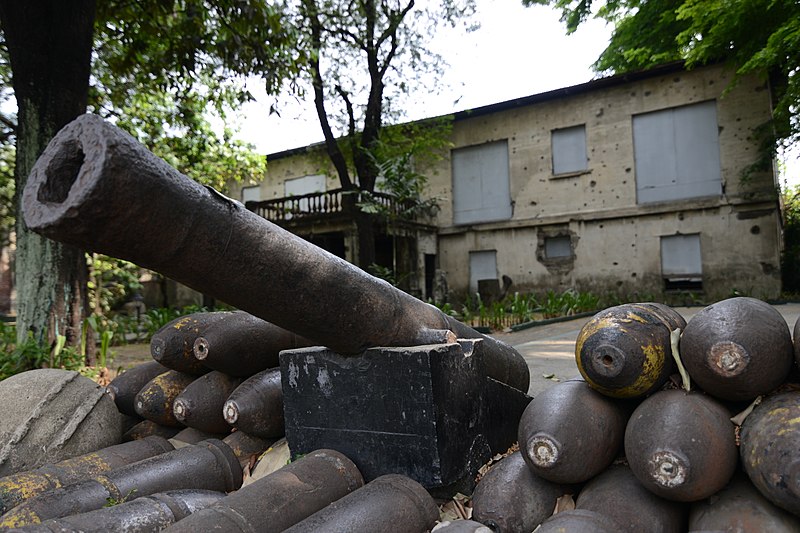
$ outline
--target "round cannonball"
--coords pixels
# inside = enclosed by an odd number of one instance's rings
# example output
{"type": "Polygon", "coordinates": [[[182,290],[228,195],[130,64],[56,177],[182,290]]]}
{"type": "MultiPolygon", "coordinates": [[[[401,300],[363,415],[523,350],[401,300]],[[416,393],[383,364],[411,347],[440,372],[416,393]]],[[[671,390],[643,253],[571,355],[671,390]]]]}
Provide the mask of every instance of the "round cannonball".
{"type": "Polygon", "coordinates": [[[3,412],[0,418],[0,476],[5,476],[94,451],[121,442],[123,419],[112,400],[98,384],[76,372],[56,369],[38,369],[21,373],[0,381],[0,404],[3,412]]]}

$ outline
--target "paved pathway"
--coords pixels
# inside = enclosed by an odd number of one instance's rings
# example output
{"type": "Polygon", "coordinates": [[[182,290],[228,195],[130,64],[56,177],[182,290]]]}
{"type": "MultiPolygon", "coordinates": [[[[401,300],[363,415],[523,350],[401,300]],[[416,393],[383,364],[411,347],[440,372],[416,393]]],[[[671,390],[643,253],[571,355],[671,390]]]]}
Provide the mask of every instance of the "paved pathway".
{"type": "MultiPolygon", "coordinates": [[[[493,336],[514,346],[523,356],[528,364],[531,377],[529,392],[534,397],[559,381],[580,375],[575,362],[575,342],[582,326],[592,317],[578,319],[535,327],[513,333],[498,333],[493,336]]],[[[791,330],[800,316],[800,303],[787,303],[774,306],[784,317],[791,330]]],[[[674,307],[687,321],[703,308],[699,307],[674,307]]]]}

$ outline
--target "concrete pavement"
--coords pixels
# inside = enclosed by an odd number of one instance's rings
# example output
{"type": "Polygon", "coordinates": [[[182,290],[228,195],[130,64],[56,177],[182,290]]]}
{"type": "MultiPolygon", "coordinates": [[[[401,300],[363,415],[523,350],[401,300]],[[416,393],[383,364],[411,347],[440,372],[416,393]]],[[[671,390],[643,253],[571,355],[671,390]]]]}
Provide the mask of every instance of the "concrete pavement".
{"type": "MultiPolygon", "coordinates": [[[[491,335],[510,344],[522,354],[528,365],[531,377],[528,393],[534,397],[560,381],[580,375],[575,362],[575,342],[582,327],[591,317],[583,318],[534,327],[517,332],[507,333],[495,333],[491,335]]],[[[800,316],[800,303],[785,303],[772,306],[782,314],[791,331],[800,316]]],[[[687,321],[704,307],[674,307],[687,321]]]]}

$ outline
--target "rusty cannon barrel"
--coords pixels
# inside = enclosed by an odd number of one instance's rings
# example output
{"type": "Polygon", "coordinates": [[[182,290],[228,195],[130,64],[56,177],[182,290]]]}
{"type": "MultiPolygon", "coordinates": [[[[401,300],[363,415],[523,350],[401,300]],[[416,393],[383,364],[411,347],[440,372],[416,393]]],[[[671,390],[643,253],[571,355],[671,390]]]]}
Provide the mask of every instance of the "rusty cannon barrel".
{"type": "MultiPolygon", "coordinates": [[[[317,450],[236,491],[214,505],[193,515],[169,528],[170,533],[196,533],[200,531],[209,531],[279,533],[319,511],[328,505],[363,486],[363,479],[358,469],[347,457],[333,450],[317,450]]],[[[343,529],[339,531],[354,531],[343,529]]]]}
{"type": "Polygon", "coordinates": [[[53,464],[43,466],[34,470],[13,474],[0,479],[0,516],[25,500],[50,490],[101,474],[128,464],[173,450],[173,446],[165,438],[153,436],[136,441],[110,446],[91,453],[69,459],[53,464]]]}
{"type": "Polygon", "coordinates": [[[800,454],[797,449],[800,438],[800,391],[788,391],[767,398],[758,405],[742,424],[740,435],[741,440],[740,453],[744,469],[757,489],[774,504],[800,517],[800,454]]]}
{"type": "Polygon", "coordinates": [[[520,452],[515,452],[493,466],[479,481],[473,493],[472,502],[473,506],[472,519],[488,526],[499,533],[529,533],[552,514],[558,498],[565,493],[562,487],[536,476],[528,467],[520,452]]]}
{"type": "Polygon", "coordinates": [[[194,356],[193,346],[198,337],[215,323],[232,314],[232,312],[222,311],[214,312],[199,312],[179,317],[162,326],[151,338],[150,349],[152,358],[167,367],[180,372],[197,376],[208,373],[211,369],[194,356]]]}
{"type": "Polygon", "coordinates": [[[594,390],[583,380],[570,380],[558,384],[542,393],[530,402],[523,413],[518,428],[518,440],[523,457],[531,470],[539,476],[555,483],[572,484],[584,482],[598,474],[616,458],[622,449],[624,433],[630,410],[628,404],[606,396],[594,390]]]}
{"type": "Polygon", "coordinates": [[[611,466],[587,483],[580,492],[576,501],[576,508],[585,509],[603,514],[616,522],[620,527],[620,533],[638,533],[646,531],[656,531],[662,533],[684,533],[686,529],[686,522],[688,511],[688,504],[667,500],[656,495],[640,484],[628,466],[620,464],[611,466]]]}
{"type": "Polygon", "coordinates": [[[226,492],[234,491],[242,485],[242,470],[238,460],[227,445],[217,440],[206,440],[196,445],[184,447],[124,466],[93,478],[48,491],[27,500],[0,517],[0,530],[6,527],[18,527],[99,509],[111,502],[119,502],[169,490],[184,489],[202,489],[226,492]]]}
{"type": "Polygon", "coordinates": [[[734,401],[748,401],[771,391],[784,382],[791,370],[794,362],[794,352],[790,330],[782,315],[770,305],[760,300],[746,297],[737,297],[720,301],[705,308],[692,317],[680,339],[680,351],[682,361],[692,379],[706,392],[720,399],[734,401]]]}
{"type": "Polygon", "coordinates": [[[233,391],[225,402],[223,410],[225,421],[232,426],[251,435],[263,438],[273,438],[282,436],[285,432],[285,423],[280,368],[273,368],[258,373],[245,380],[233,391]]]}
{"type": "Polygon", "coordinates": [[[183,390],[175,399],[173,403],[173,411],[177,420],[189,427],[212,433],[224,434],[230,432],[230,428],[223,415],[223,407],[228,397],[242,382],[241,378],[233,377],[218,371],[213,371],[196,379],[183,390]]]}
{"type": "Polygon", "coordinates": [[[637,398],[651,393],[661,387],[675,370],[671,347],[671,331],[684,328],[686,323],[682,316],[667,306],[656,303],[635,303],[611,307],[594,315],[582,328],[576,341],[576,363],[581,374],[591,387],[609,396],[620,398],[637,398]]]}
{"type": "Polygon", "coordinates": [[[197,377],[174,370],[170,370],[155,377],[140,390],[135,399],[135,410],[138,415],[145,419],[163,426],[172,427],[183,427],[182,423],[174,414],[174,401],[197,377]]]}
{"type": "Polygon", "coordinates": [[[488,376],[526,392],[529,384],[529,372],[523,357],[509,345],[481,334],[440,311],[245,209],[242,205],[182,175],[121,130],[94,115],[83,115],[63,128],[49,144],[32,171],[23,194],[22,209],[27,227],[49,238],[132,261],[340,353],[358,354],[371,347],[424,345],[459,338],[484,339],[488,376]]]}
{"type": "Polygon", "coordinates": [[[108,507],[57,519],[45,521],[39,524],[18,528],[16,531],[28,533],[104,533],[109,531],[142,533],[149,532],[156,533],[197,511],[208,507],[225,496],[224,492],[205,490],[184,489],[154,494],[108,507]]]}
{"type": "Polygon", "coordinates": [[[430,530],[439,518],[439,512],[435,502],[428,492],[417,482],[405,476],[397,474],[386,474],[375,479],[359,489],[336,501],[302,521],[285,530],[285,533],[339,533],[343,532],[358,533],[424,533],[430,530]]]}
{"type": "Polygon", "coordinates": [[[249,377],[261,371],[279,366],[279,351],[314,346],[313,342],[287,330],[245,312],[240,311],[227,314],[220,320],[210,324],[194,342],[193,349],[194,356],[208,367],[232,376],[249,377]]]}
{"type": "Polygon", "coordinates": [[[148,361],[123,372],[113,379],[106,387],[106,392],[114,401],[119,411],[124,414],[131,416],[138,416],[135,410],[135,398],[139,391],[150,381],[157,376],[170,370],[156,361],[148,361]]]}
{"type": "Polygon", "coordinates": [[[652,395],[640,404],[632,414],[625,431],[625,450],[629,465],[636,478],[649,490],[666,499],[687,502],[696,501],[710,496],[725,486],[733,475],[738,463],[735,429],[727,409],[712,397],[698,393],[688,393],[682,390],[665,390],[652,395]]]}

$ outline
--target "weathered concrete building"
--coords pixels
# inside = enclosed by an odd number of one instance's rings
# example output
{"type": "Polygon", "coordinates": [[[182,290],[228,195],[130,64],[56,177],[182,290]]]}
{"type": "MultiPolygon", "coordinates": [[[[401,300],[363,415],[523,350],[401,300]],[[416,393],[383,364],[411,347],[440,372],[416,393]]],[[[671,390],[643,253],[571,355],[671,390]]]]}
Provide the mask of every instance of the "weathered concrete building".
{"type": "MultiPolygon", "coordinates": [[[[732,73],[720,64],[688,71],[674,63],[648,71],[595,80],[588,83],[456,113],[452,130],[452,149],[435,168],[417,169],[430,177],[427,194],[438,199],[440,210],[433,219],[386,232],[406,239],[404,249],[417,259],[412,290],[428,298],[434,269],[444,271],[451,294],[477,290],[478,280],[511,277],[517,290],[576,289],[601,294],[608,292],[641,299],[664,298],[675,292],[692,291],[708,302],[739,292],[761,298],[776,298],[780,292],[781,226],[776,177],[773,172],[745,172],[759,157],[759,142],[754,132],[770,120],[770,92],[766,81],[748,77],[731,86],[732,73]]],[[[264,183],[233,192],[245,200],[296,201],[295,214],[323,211],[308,203],[333,198],[325,192],[339,186],[314,151],[298,149],[271,155],[264,183]]],[[[320,215],[304,228],[296,215],[294,232],[316,235],[317,242],[348,258],[348,222],[320,215]]]]}

